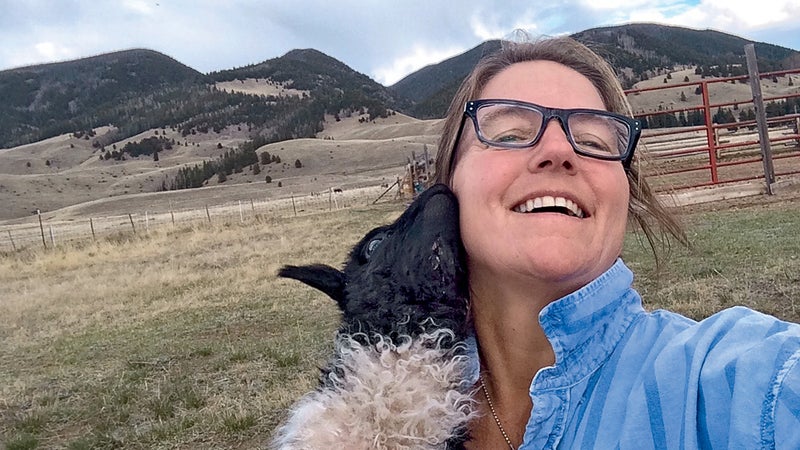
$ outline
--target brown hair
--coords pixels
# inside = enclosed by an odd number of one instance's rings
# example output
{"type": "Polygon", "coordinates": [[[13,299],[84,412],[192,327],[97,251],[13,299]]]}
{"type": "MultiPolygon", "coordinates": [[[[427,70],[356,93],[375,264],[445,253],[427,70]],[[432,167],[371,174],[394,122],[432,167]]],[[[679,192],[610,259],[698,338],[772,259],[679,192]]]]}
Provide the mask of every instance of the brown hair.
{"type": "MultiPolygon", "coordinates": [[[[459,159],[456,145],[457,133],[462,119],[465,102],[478,98],[487,83],[504,69],[516,63],[541,60],[556,62],[572,69],[589,79],[598,91],[608,111],[633,117],[632,112],[622,88],[614,72],[607,62],[589,48],[570,38],[560,37],[531,42],[504,42],[500,50],[483,58],[466,78],[455,95],[447,113],[437,151],[435,167],[435,182],[451,185],[453,170],[459,159]]],[[[635,155],[630,168],[626,170],[630,190],[629,217],[638,224],[652,249],[658,266],[660,258],[660,249],[669,249],[668,234],[687,246],[688,241],[682,227],[663,206],[640,173],[639,156],[635,155]]]]}

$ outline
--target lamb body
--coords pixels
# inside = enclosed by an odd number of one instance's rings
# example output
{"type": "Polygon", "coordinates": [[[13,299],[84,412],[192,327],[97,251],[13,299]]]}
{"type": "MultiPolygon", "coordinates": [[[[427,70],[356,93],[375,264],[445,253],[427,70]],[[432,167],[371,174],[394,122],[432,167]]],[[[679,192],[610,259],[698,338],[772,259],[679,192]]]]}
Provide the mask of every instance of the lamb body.
{"type": "Polygon", "coordinates": [[[445,185],[436,185],[422,193],[394,223],[371,230],[352,250],[342,271],[326,265],[284,266],[278,275],[299,280],[326,293],[337,302],[342,312],[342,323],[335,337],[334,354],[322,373],[319,388],[302,398],[291,410],[287,421],[278,431],[272,446],[280,450],[319,449],[433,449],[460,448],[466,438],[466,425],[476,415],[472,386],[466,379],[469,363],[464,342],[467,335],[467,290],[458,220],[458,204],[452,192],[445,185]]]}

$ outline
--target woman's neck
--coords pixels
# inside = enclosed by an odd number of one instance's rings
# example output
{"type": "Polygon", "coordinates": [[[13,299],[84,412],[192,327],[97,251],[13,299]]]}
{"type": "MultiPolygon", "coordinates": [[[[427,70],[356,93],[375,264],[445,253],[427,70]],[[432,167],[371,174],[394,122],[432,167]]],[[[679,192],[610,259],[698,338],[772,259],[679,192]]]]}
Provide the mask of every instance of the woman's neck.
{"type": "MultiPolygon", "coordinates": [[[[520,445],[532,408],[529,390],[533,378],[540,369],[554,364],[555,358],[553,350],[538,320],[539,311],[549,302],[534,297],[530,290],[512,289],[511,283],[477,283],[479,277],[471,278],[471,311],[481,362],[481,375],[498,417],[514,445],[520,445]]],[[[481,436],[475,443],[477,448],[498,448],[500,435],[492,416],[487,408],[483,419],[476,426],[474,436],[481,436]]]]}
{"type": "Polygon", "coordinates": [[[529,298],[514,298],[501,288],[493,290],[494,296],[489,296],[474,290],[471,295],[471,312],[480,352],[482,371],[487,372],[493,381],[500,384],[497,388],[501,397],[514,392],[528,391],[531,382],[537,371],[544,367],[553,365],[555,361],[554,352],[537,318],[544,305],[538,305],[529,298]]]}

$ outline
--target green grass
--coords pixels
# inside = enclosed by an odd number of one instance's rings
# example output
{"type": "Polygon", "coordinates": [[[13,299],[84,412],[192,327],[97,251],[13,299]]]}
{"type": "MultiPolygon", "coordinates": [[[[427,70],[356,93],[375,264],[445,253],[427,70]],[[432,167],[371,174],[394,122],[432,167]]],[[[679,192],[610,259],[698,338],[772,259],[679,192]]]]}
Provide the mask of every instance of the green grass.
{"type": "Polygon", "coordinates": [[[652,257],[632,238],[626,247],[625,258],[637,277],[635,284],[649,309],[663,308],[677,311],[698,320],[725,308],[736,305],[744,305],[789,321],[800,322],[800,202],[782,204],[778,207],[768,209],[746,208],[733,211],[720,211],[695,214],[686,218],[688,234],[693,245],[690,249],[674,248],[667,265],[661,273],[655,272],[652,257]]]}
{"type": "MultiPolygon", "coordinates": [[[[206,228],[191,228],[52,251],[31,251],[0,256],[0,389],[0,449],[60,449],[257,448],[264,445],[292,402],[316,385],[319,365],[324,364],[339,317],[335,305],[326,296],[291,280],[276,279],[273,274],[282,263],[325,262],[337,266],[365,230],[396,217],[403,205],[393,204],[300,218],[206,228]]],[[[655,273],[652,257],[631,234],[626,244],[625,259],[637,275],[635,283],[648,308],[668,308],[698,319],[735,304],[744,304],[788,320],[800,321],[796,303],[800,297],[800,203],[784,202],[768,208],[752,207],[729,211],[695,212],[685,218],[693,250],[675,248],[662,273],[655,273]]]]}

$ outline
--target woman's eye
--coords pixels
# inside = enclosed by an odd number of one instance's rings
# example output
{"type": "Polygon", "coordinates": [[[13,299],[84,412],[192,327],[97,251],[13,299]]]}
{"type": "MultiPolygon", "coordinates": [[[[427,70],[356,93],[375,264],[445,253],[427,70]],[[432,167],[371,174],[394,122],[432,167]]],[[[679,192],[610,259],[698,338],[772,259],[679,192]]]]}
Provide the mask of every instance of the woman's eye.
{"type": "Polygon", "coordinates": [[[593,136],[587,135],[583,135],[585,136],[575,137],[575,144],[579,147],[588,151],[591,151],[595,153],[614,153],[611,146],[610,146],[603,140],[599,138],[593,136]]]}
{"type": "Polygon", "coordinates": [[[497,137],[493,140],[494,142],[505,143],[515,143],[522,142],[525,140],[523,136],[512,134],[502,135],[497,137]]]}

